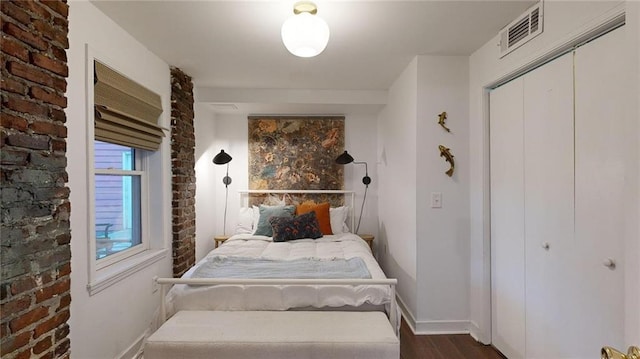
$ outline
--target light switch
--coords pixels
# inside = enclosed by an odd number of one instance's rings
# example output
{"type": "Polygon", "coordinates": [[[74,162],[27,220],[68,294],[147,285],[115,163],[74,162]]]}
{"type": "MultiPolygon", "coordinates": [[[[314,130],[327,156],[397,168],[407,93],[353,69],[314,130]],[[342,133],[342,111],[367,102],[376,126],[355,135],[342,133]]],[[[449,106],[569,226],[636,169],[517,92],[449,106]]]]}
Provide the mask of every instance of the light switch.
{"type": "Polygon", "coordinates": [[[431,208],[441,208],[442,206],[442,193],[440,192],[432,192],[431,195],[431,208]]]}

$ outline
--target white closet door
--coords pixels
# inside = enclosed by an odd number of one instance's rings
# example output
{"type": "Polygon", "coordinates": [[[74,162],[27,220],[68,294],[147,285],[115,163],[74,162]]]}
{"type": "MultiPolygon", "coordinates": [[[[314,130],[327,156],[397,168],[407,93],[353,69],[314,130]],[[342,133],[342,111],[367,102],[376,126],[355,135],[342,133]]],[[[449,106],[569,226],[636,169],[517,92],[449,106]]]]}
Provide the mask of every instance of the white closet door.
{"type": "Polygon", "coordinates": [[[569,53],[529,73],[524,76],[524,150],[525,254],[526,312],[526,358],[570,358],[575,348],[566,345],[567,334],[578,329],[566,319],[566,309],[571,305],[570,299],[572,282],[569,269],[573,260],[571,248],[573,241],[574,219],[574,165],[573,54],[569,53]]]}
{"type": "Polygon", "coordinates": [[[594,356],[603,345],[609,345],[624,349],[624,260],[623,250],[625,231],[625,204],[633,200],[626,195],[633,184],[625,183],[625,173],[634,167],[627,145],[635,134],[625,130],[628,120],[625,107],[627,75],[624,57],[625,27],[607,34],[577,49],[575,59],[576,97],[576,250],[579,257],[575,298],[579,312],[575,314],[575,328],[579,329],[579,336],[574,343],[567,343],[575,348],[583,357],[594,356]],[[615,268],[606,267],[605,263],[609,258],[615,262],[615,268]]]}
{"type": "Polygon", "coordinates": [[[510,359],[523,358],[525,353],[525,286],[524,263],[524,222],[523,173],[523,85],[522,78],[518,78],[494,90],[490,94],[491,219],[492,327],[492,344],[510,359]]]}

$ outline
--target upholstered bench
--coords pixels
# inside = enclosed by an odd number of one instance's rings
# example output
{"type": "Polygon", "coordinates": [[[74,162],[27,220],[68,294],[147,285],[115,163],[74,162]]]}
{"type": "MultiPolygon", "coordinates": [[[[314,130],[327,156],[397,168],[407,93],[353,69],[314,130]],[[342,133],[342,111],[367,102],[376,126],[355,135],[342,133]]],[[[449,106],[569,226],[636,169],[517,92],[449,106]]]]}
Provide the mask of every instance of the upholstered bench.
{"type": "Polygon", "coordinates": [[[328,358],[399,359],[399,341],[385,314],[380,312],[300,311],[179,311],[148,338],[144,350],[144,359],[207,358],[275,358],[279,359],[296,358],[328,358]]]}

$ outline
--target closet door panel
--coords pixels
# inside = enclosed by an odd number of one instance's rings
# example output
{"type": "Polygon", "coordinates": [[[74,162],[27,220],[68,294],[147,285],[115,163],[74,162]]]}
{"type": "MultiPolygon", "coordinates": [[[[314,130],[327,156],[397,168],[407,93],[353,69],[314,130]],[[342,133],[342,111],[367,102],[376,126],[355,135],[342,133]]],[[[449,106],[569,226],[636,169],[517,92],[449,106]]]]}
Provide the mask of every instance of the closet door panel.
{"type": "Polygon", "coordinates": [[[575,61],[576,94],[575,98],[576,108],[576,248],[579,257],[578,270],[580,285],[576,286],[576,296],[580,301],[579,311],[575,325],[580,329],[579,343],[584,355],[596,352],[603,344],[624,348],[624,275],[623,250],[625,231],[625,207],[629,183],[625,183],[625,171],[634,166],[630,163],[627,143],[634,134],[626,131],[625,94],[627,79],[625,68],[624,27],[607,34],[577,49],[575,61]],[[603,265],[610,258],[616,263],[615,268],[603,265]]]}
{"type": "Polygon", "coordinates": [[[526,358],[570,357],[574,348],[566,346],[567,334],[576,329],[570,321],[565,320],[567,308],[572,304],[569,300],[571,283],[568,268],[574,260],[570,249],[573,242],[574,197],[573,88],[573,54],[567,54],[529,73],[524,76],[524,193],[525,209],[524,214],[525,242],[526,322],[526,358]]]}
{"type": "Polygon", "coordinates": [[[490,94],[491,220],[492,300],[492,344],[510,359],[524,358],[525,349],[525,286],[524,263],[524,229],[523,166],[522,162],[523,154],[522,78],[518,78],[494,90],[490,94]]]}

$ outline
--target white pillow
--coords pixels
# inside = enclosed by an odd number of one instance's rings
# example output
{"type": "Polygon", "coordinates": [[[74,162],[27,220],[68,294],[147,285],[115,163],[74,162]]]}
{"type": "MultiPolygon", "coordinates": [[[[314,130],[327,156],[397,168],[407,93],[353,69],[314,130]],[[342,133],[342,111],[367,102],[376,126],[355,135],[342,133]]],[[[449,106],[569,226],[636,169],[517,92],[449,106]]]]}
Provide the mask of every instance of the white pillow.
{"type": "Polygon", "coordinates": [[[349,233],[349,229],[346,223],[347,218],[349,210],[349,207],[345,206],[340,206],[342,207],[330,208],[330,219],[331,227],[333,234],[349,233]]]}
{"type": "Polygon", "coordinates": [[[253,207],[252,205],[252,229],[251,234],[253,234],[257,228],[258,226],[259,218],[260,214],[259,207],[254,205],[253,207]]]}
{"type": "Polygon", "coordinates": [[[242,207],[239,211],[237,223],[235,233],[238,234],[251,234],[253,231],[253,209],[248,207],[242,207]]]}

